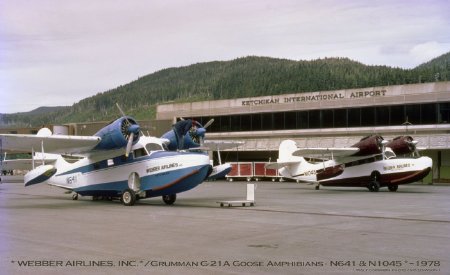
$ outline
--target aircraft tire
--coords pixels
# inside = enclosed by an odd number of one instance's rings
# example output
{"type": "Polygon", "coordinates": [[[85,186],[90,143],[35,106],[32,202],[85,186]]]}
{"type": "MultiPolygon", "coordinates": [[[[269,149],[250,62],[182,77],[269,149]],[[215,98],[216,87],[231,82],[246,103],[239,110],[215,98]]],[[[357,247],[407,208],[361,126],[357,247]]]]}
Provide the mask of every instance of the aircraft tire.
{"type": "Polygon", "coordinates": [[[78,193],[76,193],[72,195],[72,200],[78,200],[78,193]]]}
{"type": "Polygon", "coordinates": [[[162,196],[162,198],[165,204],[170,205],[174,204],[174,203],[176,200],[176,194],[172,194],[170,195],[166,195],[162,196]]]}
{"type": "Polygon", "coordinates": [[[121,199],[122,203],[126,206],[131,206],[135,204],[136,200],[136,195],[134,191],[130,189],[125,189],[127,190],[124,190],[121,196],[121,199]]]}
{"type": "Polygon", "coordinates": [[[394,192],[396,192],[398,189],[398,185],[389,185],[388,187],[389,191],[394,192]]]}
{"type": "Polygon", "coordinates": [[[371,176],[371,180],[368,185],[368,189],[372,192],[378,192],[380,188],[380,184],[378,179],[379,177],[379,173],[377,172],[373,172],[371,176]]]}

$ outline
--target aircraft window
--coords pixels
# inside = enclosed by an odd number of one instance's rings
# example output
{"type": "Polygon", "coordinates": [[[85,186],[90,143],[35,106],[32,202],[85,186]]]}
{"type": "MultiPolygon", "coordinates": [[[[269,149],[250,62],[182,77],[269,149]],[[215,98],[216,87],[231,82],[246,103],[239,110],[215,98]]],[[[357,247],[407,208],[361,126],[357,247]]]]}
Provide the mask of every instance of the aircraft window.
{"type": "Polygon", "coordinates": [[[67,155],[62,155],[63,158],[66,162],[70,163],[74,163],[84,158],[80,157],[79,157],[67,155]]]}
{"type": "Polygon", "coordinates": [[[113,159],[108,159],[107,162],[108,167],[111,166],[115,165],[114,164],[114,163],[113,159]]]}
{"type": "Polygon", "coordinates": [[[147,153],[144,148],[142,148],[134,150],[134,157],[137,158],[147,155],[147,153]]]}
{"type": "Polygon", "coordinates": [[[322,162],[326,161],[324,159],[312,158],[305,158],[306,161],[312,164],[324,163],[322,162]]]}
{"type": "Polygon", "coordinates": [[[163,148],[160,144],[154,143],[148,143],[146,146],[147,151],[151,152],[152,151],[158,151],[163,150],[163,148]]]}

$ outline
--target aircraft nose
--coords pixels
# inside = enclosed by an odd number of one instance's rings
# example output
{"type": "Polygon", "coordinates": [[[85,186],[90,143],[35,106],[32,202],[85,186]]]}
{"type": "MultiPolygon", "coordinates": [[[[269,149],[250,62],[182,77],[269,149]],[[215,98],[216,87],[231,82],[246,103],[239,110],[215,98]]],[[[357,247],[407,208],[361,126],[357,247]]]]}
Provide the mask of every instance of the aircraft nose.
{"type": "Polygon", "coordinates": [[[432,164],[433,162],[431,158],[430,157],[426,157],[427,166],[431,168],[432,168],[432,164]]]}
{"type": "Polygon", "coordinates": [[[134,125],[130,125],[128,128],[128,132],[131,133],[138,134],[140,130],[140,126],[136,124],[132,124],[134,125]]]}
{"type": "Polygon", "coordinates": [[[202,136],[203,138],[206,132],[206,129],[204,128],[200,128],[195,132],[197,132],[197,136],[202,136]]]}

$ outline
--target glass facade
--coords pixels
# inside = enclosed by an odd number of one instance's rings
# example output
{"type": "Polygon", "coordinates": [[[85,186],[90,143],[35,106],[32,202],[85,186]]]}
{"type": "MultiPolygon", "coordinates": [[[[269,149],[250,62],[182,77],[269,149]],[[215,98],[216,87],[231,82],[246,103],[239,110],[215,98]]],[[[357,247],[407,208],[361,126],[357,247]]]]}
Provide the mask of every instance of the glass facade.
{"type": "Polygon", "coordinates": [[[208,129],[209,132],[225,132],[248,131],[277,130],[311,129],[328,128],[374,127],[375,126],[399,126],[407,122],[413,125],[437,124],[450,123],[450,102],[443,103],[431,103],[404,105],[378,106],[318,110],[277,112],[271,113],[260,113],[236,115],[197,117],[192,118],[204,124],[213,117],[215,121],[208,129]]]}

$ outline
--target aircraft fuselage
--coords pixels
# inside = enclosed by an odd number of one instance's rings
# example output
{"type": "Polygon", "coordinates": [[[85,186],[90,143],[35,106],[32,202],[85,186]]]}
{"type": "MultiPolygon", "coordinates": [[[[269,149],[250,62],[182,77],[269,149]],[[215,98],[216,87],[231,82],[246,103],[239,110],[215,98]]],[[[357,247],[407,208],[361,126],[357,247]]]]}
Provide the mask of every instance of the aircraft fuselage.
{"type": "Polygon", "coordinates": [[[300,181],[313,182],[317,182],[321,185],[326,186],[367,187],[370,182],[376,180],[380,187],[392,186],[414,182],[424,178],[431,171],[432,161],[430,157],[408,158],[401,158],[383,159],[381,154],[376,156],[352,158],[340,163],[334,160],[330,160],[318,163],[303,163],[295,167],[290,168],[286,167],[280,169],[281,175],[300,181]]]}
{"type": "Polygon", "coordinates": [[[48,184],[72,190],[77,193],[84,196],[110,196],[114,197],[119,196],[125,189],[131,189],[137,193],[142,197],[150,197],[170,195],[186,191],[192,189],[205,180],[211,171],[211,166],[207,155],[198,153],[158,151],[154,151],[149,154],[140,157],[130,156],[128,159],[122,156],[95,162],[90,159],[86,158],[72,164],[66,163],[60,158],[55,165],[59,171],[47,181],[48,184]]]}

